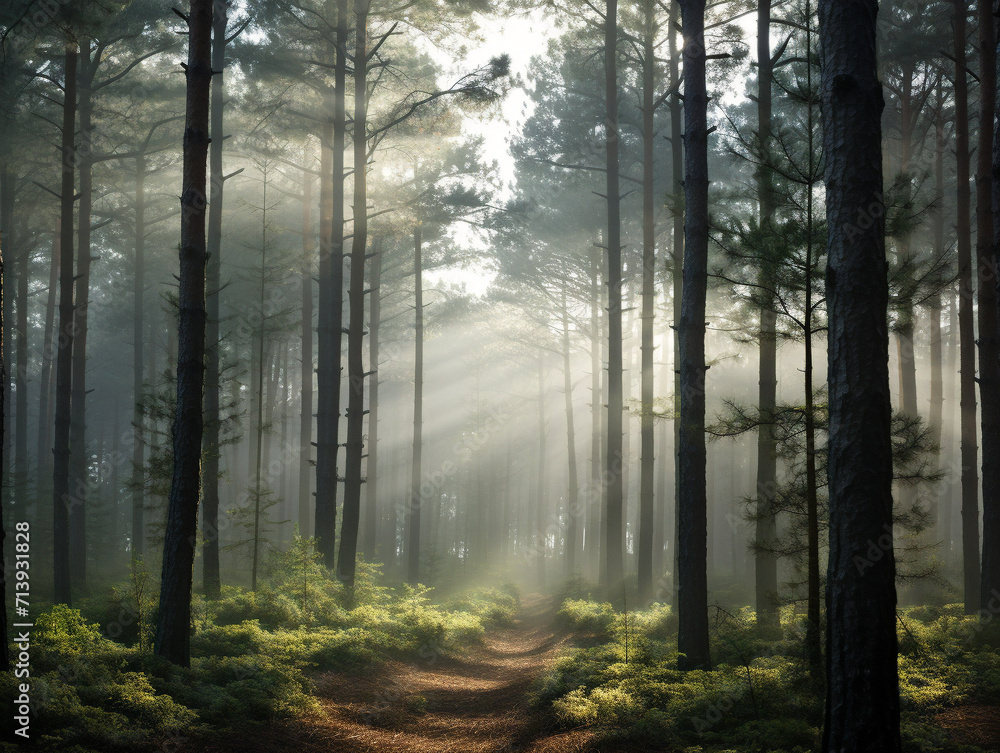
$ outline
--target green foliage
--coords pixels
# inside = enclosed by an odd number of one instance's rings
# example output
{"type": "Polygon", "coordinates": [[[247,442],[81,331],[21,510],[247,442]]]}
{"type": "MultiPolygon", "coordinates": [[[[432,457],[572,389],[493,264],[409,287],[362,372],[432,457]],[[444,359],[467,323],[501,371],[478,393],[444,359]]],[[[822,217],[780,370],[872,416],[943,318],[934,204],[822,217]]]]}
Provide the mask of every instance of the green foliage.
{"type": "MultiPolygon", "coordinates": [[[[675,620],[668,606],[656,605],[626,617],[615,613],[605,604],[569,598],[561,607],[559,620],[576,632],[584,647],[568,651],[532,688],[533,703],[549,708],[560,725],[597,727],[604,739],[637,746],[719,752],[752,750],[799,753],[816,749],[822,724],[822,699],[808,673],[801,636],[791,609],[783,609],[784,637],[776,641],[763,638],[756,629],[753,611],[745,609],[732,613],[719,609],[713,621],[711,640],[715,670],[680,673],[676,668],[675,620]],[[627,660],[624,639],[626,625],[629,637],[627,660]],[[591,645],[597,633],[601,642],[591,645]]],[[[900,688],[906,751],[953,752],[975,750],[950,743],[933,718],[945,708],[965,703],[994,704],[1000,697],[1000,658],[992,648],[992,625],[963,615],[960,605],[945,607],[920,607],[900,612],[900,688]]]]}
{"type": "MultiPolygon", "coordinates": [[[[310,544],[299,539],[289,552],[271,562],[271,578],[257,593],[224,586],[220,601],[196,599],[191,668],[177,667],[152,654],[140,637],[135,602],[151,621],[151,597],[139,567],[124,584],[113,587],[107,596],[86,601],[87,615],[61,605],[39,615],[32,636],[32,707],[38,713],[31,730],[41,749],[79,753],[136,751],[236,724],[251,724],[318,711],[309,676],[310,669],[359,671],[387,658],[433,658],[480,641],[487,626],[511,620],[519,603],[513,589],[481,589],[455,597],[445,606],[434,603],[428,587],[404,587],[397,591],[382,584],[378,567],[362,564],[353,595],[323,569],[315,569],[310,544]]],[[[0,689],[14,696],[15,681],[12,672],[0,674],[0,689]]],[[[426,700],[414,699],[411,710],[418,714],[426,709],[426,700]]]]}

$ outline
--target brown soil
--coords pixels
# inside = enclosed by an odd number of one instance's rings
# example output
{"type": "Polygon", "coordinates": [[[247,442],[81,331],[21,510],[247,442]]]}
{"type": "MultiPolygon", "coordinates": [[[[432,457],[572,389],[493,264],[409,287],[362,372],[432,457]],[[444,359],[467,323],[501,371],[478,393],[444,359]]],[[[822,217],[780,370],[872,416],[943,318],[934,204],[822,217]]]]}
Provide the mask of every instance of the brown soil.
{"type": "Polygon", "coordinates": [[[411,662],[391,662],[368,673],[326,673],[316,677],[316,692],[324,712],[306,719],[274,724],[266,730],[231,734],[224,740],[197,747],[204,753],[309,753],[316,751],[343,753],[581,753],[594,750],[594,733],[585,729],[559,731],[544,712],[528,707],[527,694],[531,684],[554,660],[567,639],[552,628],[555,607],[551,599],[532,597],[525,599],[519,618],[510,628],[489,632],[482,645],[457,658],[439,658],[423,652],[411,662]]]}
{"type": "Polygon", "coordinates": [[[954,742],[966,745],[976,745],[986,750],[1000,751],[1000,706],[969,705],[949,709],[937,715],[936,722],[954,742]]]}

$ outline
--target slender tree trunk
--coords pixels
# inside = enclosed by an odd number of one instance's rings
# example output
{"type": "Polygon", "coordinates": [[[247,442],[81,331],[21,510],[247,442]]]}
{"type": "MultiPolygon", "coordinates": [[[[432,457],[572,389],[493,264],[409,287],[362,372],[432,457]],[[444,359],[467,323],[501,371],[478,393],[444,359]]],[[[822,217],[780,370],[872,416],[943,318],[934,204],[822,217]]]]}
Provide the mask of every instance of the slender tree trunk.
{"type": "Polygon", "coordinates": [[[407,559],[407,582],[413,585],[419,584],[420,572],[420,519],[422,499],[420,490],[422,474],[423,360],[423,315],[422,260],[422,229],[418,222],[414,232],[415,334],[414,393],[411,478],[410,483],[410,498],[406,513],[406,533],[405,544],[407,559]]]}
{"type": "Polygon", "coordinates": [[[88,42],[82,48],[78,111],[80,124],[80,147],[78,151],[79,185],[77,269],[75,283],[70,446],[70,555],[71,571],[74,581],[82,586],[86,583],[87,565],[87,530],[90,454],[87,448],[86,415],[87,389],[87,342],[90,287],[91,251],[91,226],[93,195],[92,122],[92,87],[95,73],[88,42]]]}
{"type": "Polygon", "coordinates": [[[580,532],[579,487],[573,400],[573,383],[572,379],[569,322],[566,293],[566,284],[564,280],[561,295],[562,323],[562,337],[565,407],[566,412],[568,472],[567,499],[566,565],[568,576],[572,577],[577,574],[580,532]]]}
{"type": "Polygon", "coordinates": [[[28,446],[28,370],[29,366],[28,323],[28,309],[30,273],[29,267],[32,244],[22,242],[18,259],[17,296],[15,389],[16,393],[14,439],[14,478],[15,502],[24,510],[28,504],[28,487],[29,469],[28,446]]]}
{"type": "Polygon", "coordinates": [[[981,405],[983,514],[980,607],[1000,602],[1000,334],[998,324],[997,268],[993,249],[994,233],[1000,230],[993,226],[994,205],[1000,217],[1000,199],[993,196],[993,157],[997,91],[996,17],[992,0],[979,0],[980,115],[977,176],[977,247],[979,278],[978,297],[980,370],[979,382],[981,405]]]}
{"type": "MultiPolygon", "coordinates": [[[[944,397],[943,374],[944,359],[941,321],[942,313],[942,295],[938,291],[929,300],[930,350],[930,407],[928,424],[934,448],[933,467],[940,467],[943,420],[944,397]]],[[[934,158],[935,192],[941,202],[944,196],[944,177],[945,125],[942,112],[944,105],[943,85],[939,83],[937,89],[937,110],[935,118],[935,145],[934,158]]],[[[937,542],[941,530],[940,524],[943,495],[950,484],[939,484],[933,495],[929,509],[930,519],[930,543],[937,542]]],[[[932,219],[934,244],[933,249],[936,255],[944,256],[947,250],[945,238],[945,217],[943,209],[939,204],[934,210],[932,219]]]]}
{"type": "Polygon", "coordinates": [[[373,238],[373,250],[370,271],[370,289],[369,354],[371,375],[369,389],[368,445],[366,496],[365,504],[366,512],[366,520],[363,552],[369,561],[375,560],[379,526],[385,525],[378,500],[378,419],[379,385],[379,331],[381,312],[380,282],[382,258],[382,239],[373,238]]]}
{"type": "Polygon", "coordinates": [[[546,585],[545,557],[547,546],[547,537],[545,531],[545,513],[547,506],[546,449],[547,451],[545,400],[544,365],[544,350],[539,349],[538,366],[538,448],[535,509],[536,513],[534,541],[533,543],[538,587],[543,590],[546,585]]]}
{"type": "Polygon", "coordinates": [[[72,390],[72,355],[74,335],[74,266],[73,262],[74,236],[75,170],[76,156],[75,145],[77,93],[77,66],[78,50],[74,44],[67,44],[65,52],[65,78],[62,133],[62,159],[60,277],[58,344],[56,368],[56,394],[53,460],[53,493],[54,511],[53,534],[54,568],[54,602],[71,604],[71,574],[69,517],[70,513],[70,437],[72,390]]]}
{"type": "Polygon", "coordinates": [[[680,346],[680,445],[678,451],[678,494],[679,622],[678,642],[680,670],[710,668],[707,603],[707,523],[705,409],[705,331],[708,241],[708,145],[706,59],[704,28],[705,0],[682,0],[680,4],[685,45],[683,70],[685,167],[684,176],[685,215],[685,249],[683,275],[683,298],[679,330],[680,346]]]}
{"type": "Polygon", "coordinates": [[[641,334],[641,356],[640,481],[637,562],[639,603],[646,604],[653,598],[654,577],[654,466],[655,460],[654,437],[654,385],[655,266],[656,262],[655,229],[654,93],[655,81],[655,0],[644,0],[642,73],[643,79],[643,244],[641,334]]]}
{"type": "MultiPolygon", "coordinates": [[[[760,273],[760,292],[768,298],[760,308],[758,401],[761,423],[758,430],[756,487],[757,503],[755,530],[755,599],[758,625],[772,635],[779,629],[777,559],[773,551],[777,536],[775,501],[777,482],[777,445],[774,433],[773,417],[777,398],[777,315],[774,298],[776,271],[771,261],[764,259],[760,273]]],[[[760,225],[766,236],[773,231],[775,204],[772,172],[769,167],[772,123],[772,67],[770,46],[771,0],[762,0],[758,5],[757,37],[758,71],[757,114],[761,164],[757,173],[757,190],[759,201],[760,225]]]]}
{"type": "Polygon", "coordinates": [[[313,433],[313,393],[314,371],[313,346],[313,279],[315,239],[312,215],[313,187],[312,174],[304,171],[303,182],[302,231],[303,239],[302,302],[301,367],[298,510],[298,521],[300,537],[310,537],[312,443],[313,433]]]}
{"type": "Polygon", "coordinates": [[[43,351],[41,355],[41,371],[39,389],[39,412],[37,444],[36,497],[42,499],[44,477],[51,477],[52,465],[52,426],[51,421],[52,403],[50,397],[52,383],[51,372],[54,349],[53,325],[58,285],[61,230],[57,222],[57,229],[54,233],[48,286],[43,324],[43,351]]]}
{"type": "Polygon", "coordinates": [[[219,475],[221,418],[219,414],[221,381],[220,366],[220,321],[222,218],[225,177],[223,173],[224,113],[223,79],[227,41],[228,3],[215,2],[212,29],[212,64],[214,72],[211,89],[211,142],[209,150],[210,176],[210,196],[208,212],[207,261],[207,311],[205,393],[204,402],[205,416],[203,449],[204,455],[203,494],[203,582],[206,599],[218,599],[221,594],[219,551],[219,475]]]}
{"type": "Polygon", "coordinates": [[[327,57],[334,59],[334,87],[326,99],[325,106],[332,115],[332,123],[324,126],[322,135],[319,294],[317,357],[317,436],[315,533],[318,550],[328,568],[334,568],[337,488],[337,460],[339,448],[340,390],[343,301],[344,183],[344,154],[346,138],[346,73],[348,52],[347,0],[326,0],[327,17],[337,17],[335,50],[327,50],[327,57]]]}
{"type": "Polygon", "coordinates": [[[362,469],[364,450],[364,390],[366,377],[363,360],[365,297],[365,262],[368,232],[367,217],[367,43],[369,0],[355,0],[356,27],[355,32],[354,85],[355,96],[354,125],[354,228],[352,243],[349,301],[350,308],[348,346],[349,401],[347,415],[346,465],[343,516],[338,564],[338,577],[350,587],[354,583],[361,503],[362,469]]]}
{"type": "MultiPolygon", "coordinates": [[[[133,473],[132,490],[131,551],[133,559],[143,556],[145,546],[145,490],[143,481],[145,461],[145,444],[142,429],[143,416],[141,406],[144,378],[145,313],[144,308],[145,264],[145,196],[146,156],[142,154],[136,158],[135,172],[136,188],[134,256],[133,303],[133,433],[132,460],[133,473]]],[[[150,377],[155,379],[155,374],[151,372],[150,377]]]]}
{"type": "Polygon", "coordinates": [[[669,29],[669,68],[671,85],[677,93],[670,98],[671,144],[672,237],[671,250],[672,281],[673,355],[672,359],[673,381],[672,415],[674,439],[673,465],[674,495],[672,554],[673,584],[672,605],[677,608],[679,595],[679,565],[677,539],[679,532],[679,480],[680,416],[681,379],[680,372],[680,339],[678,329],[680,323],[683,292],[682,281],[685,235],[684,177],[684,142],[682,134],[683,110],[679,93],[681,82],[680,64],[682,53],[677,44],[680,12],[679,0],[672,0],[670,4],[669,29]]]}
{"type": "Polygon", "coordinates": [[[606,186],[608,225],[607,246],[608,272],[607,276],[609,336],[607,438],[605,469],[608,480],[606,491],[607,526],[604,531],[606,556],[605,584],[611,594],[622,588],[624,563],[623,542],[623,475],[624,471],[623,438],[622,285],[621,236],[619,178],[619,140],[617,94],[617,34],[618,0],[607,0],[604,27],[606,135],[606,186]]]}
{"type": "MultiPolygon", "coordinates": [[[[590,573],[595,565],[599,568],[601,563],[602,541],[601,525],[603,504],[598,490],[602,489],[601,420],[604,411],[601,349],[602,338],[601,297],[601,250],[594,245],[591,256],[591,459],[591,503],[589,508],[585,544],[586,561],[590,563],[590,573]]],[[[597,569],[597,579],[603,576],[603,569],[597,569]]]]}
{"type": "Polygon", "coordinates": [[[959,278],[961,457],[963,577],[965,612],[972,615],[978,611],[980,599],[979,502],[977,409],[975,389],[976,363],[973,303],[974,299],[970,217],[971,207],[969,126],[966,46],[967,42],[966,1],[955,0],[955,13],[953,17],[956,68],[955,75],[955,110],[957,177],[957,251],[959,278]]]}
{"type": "Polygon", "coordinates": [[[822,104],[827,195],[828,256],[827,265],[829,420],[829,561],[827,583],[827,687],[823,753],[897,752],[901,750],[897,661],[895,568],[892,527],[891,397],[888,374],[888,268],[885,253],[881,133],[883,98],[876,62],[876,20],[879,4],[874,0],[819,0],[822,59],[822,104]]]}
{"type": "Polygon", "coordinates": [[[187,88],[181,208],[177,390],[176,410],[172,434],[174,461],[164,541],[158,620],[154,651],[173,663],[185,666],[190,665],[191,594],[201,480],[201,462],[206,312],[205,303],[206,264],[205,209],[207,156],[209,143],[209,105],[212,74],[211,33],[213,0],[191,0],[188,28],[187,88]]]}

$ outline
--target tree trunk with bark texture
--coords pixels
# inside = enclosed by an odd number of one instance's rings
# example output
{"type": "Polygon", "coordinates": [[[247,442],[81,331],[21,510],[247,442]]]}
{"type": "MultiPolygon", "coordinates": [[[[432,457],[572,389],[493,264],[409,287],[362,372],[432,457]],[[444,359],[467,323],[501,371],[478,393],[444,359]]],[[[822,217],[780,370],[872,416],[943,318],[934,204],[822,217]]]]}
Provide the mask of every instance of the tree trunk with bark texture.
{"type": "Polygon", "coordinates": [[[409,504],[406,511],[405,529],[405,547],[407,562],[407,582],[413,585],[419,584],[420,570],[420,534],[422,459],[423,366],[423,299],[422,276],[422,229],[418,223],[414,231],[415,330],[414,399],[412,445],[412,455],[409,504]]]}
{"type": "Polygon", "coordinates": [[[346,84],[348,29],[347,22],[347,0],[326,0],[327,17],[337,17],[336,44],[327,54],[334,66],[334,88],[325,99],[325,105],[333,120],[322,128],[320,246],[317,358],[317,438],[315,534],[318,550],[327,568],[335,567],[335,541],[339,438],[342,323],[343,313],[344,177],[344,153],[346,138],[346,84]]]}
{"type": "Polygon", "coordinates": [[[53,329],[59,277],[59,266],[61,231],[58,221],[53,240],[49,278],[43,323],[43,351],[41,357],[41,371],[39,387],[39,408],[37,441],[36,496],[42,498],[44,478],[52,473],[52,427],[51,423],[52,403],[51,397],[52,377],[52,366],[55,339],[53,329]]]}
{"type": "Polygon", "coordinates": [[[978,612],[980,599],[979,497],[977,406],[975,385],[976,361],[973,305],[974,301],[970,214],[971,209],[970,174],[970,151],[966,46],[967,40],[966,3],[962,0],[955,0],[955,13],[953,17],[955,65],[955,112],[957,177],[957,254],[959,278],[961,457],[963,580],[965,610],[968,615],[978,612]]]}
{"type": "Polygon", "coordinates": [[[827,195],[828,255],[827,261],[829,421],[829,561],[827,579],[827,687],[823,753],[897,753],[901,750],[897,656],[895,568],[892,528],[891,398],[888,374],[888,267],[885,254],[881,119],[884,103],[876,62],[876,20],[879,4],[874,0],[819,0],[822,59],[822,104],[827,195]]]}
{"type": "Polygon", "coordinates": [[[567,306],[566,285],[564,281],[561,297],[563,364],[567,439],[568,476],[567,495],[566,566],[568,577],[577,575],[580,531],[579,486],[574,415],[569,324],[569,318],[567,306]]]}
{"type": "Polygon", "coordinates": [[[181,207],[181,224],[176,414],[172,431],[174,460],[164,540],[158,619],[154,652],[179,666],[190,666],[191,594],[201,480],[201,461],[206,313],[205,290],[207,257],[205,223],[207,157],[209,142],[209,105],[212,74],[211,29],[214,3],[210,0],[191,0],[188,22],[188,62],[185,68],[187,83],[181,207]]]}
{"type": "Polygon", "coordinates": [[[367,41],[369,0],[355,0],[355,33],[354,82],[355,99],[354,118],[354,221],[349,288],[348,389],[345,489],[340,548],[338,555],[338,576],[351,588],[355,576],[360,515],[364,448],[364,397],[366,377],[363,360],[365,297],[365,265],[368,233],[367,210],[367,41]]]}
{"type": "MultiPolygon", "coordinates": [[[[758,431],[756,488],[757,502],[755,533],[755,600],[758,625],[772,635],[779,630],[777,559],[773,551],[777,536],[777,523],[774,510],[777,481],[777,445],[774,433],[773,416],[777,398],[777,315],[773,293],[775,285],[775,270],[769,260],[764,258],[760,272],[760,293],[771,296],[760,308],[758,402],[761,421],[758,431]]],[[[772,122],[772,80],[773,70],[770,47],[771,0],[762,0],[758,5],[757,38],[758,70],[758,91],[757,108],[761,161],[757,174],[757,191],[759,199],[760,226],[766,236],[773,228],[775,205],[772,174],[768,166],[769,162],[772,122]]]]}
{"type": "Polygon", "coordinates": [[[303,182],[302,231],[303,236],[302,295],[301,368],[298,504],[298,522],[300,536],[308,538],[311,534],[310,517],[312,497],[311,491],[312,463],[314,363],[313,354],[313,278],[315,243],[312,215],[313,187],[312,173],[304,172],[303,182]]]}
{"type": "Polygon", "coordinates": [[[624,557],[623,548],[623,477],[624,471],[623,438],[622,276],[619,170],[619,120],[617,102],[617,36],[618,0],[607,0],[604,26],[605,86],[606,187],[608,232],[606,239],[608,266],[607,278],[609,334],[607,440],[605,460],[605,472],[608,478],[605,501],[607,517],[604,544],[607,559],[604,577],[612,602],[617,605],[621,601],[616,594],[619,589],[623,598],[624,557]]]}
{"type": "Polygon", "coordinates": [[[654,129],[655,45],[655,16],[656,6],[653,0],[644,0],[642,75],[643,102],[642,109],[643,135],[643,231],[641,341],[641,402],[640,439],[641,451],[637,561],[639,602],[642,606],[652,600],[655,576],[654,571],[654,552],[655,498],[654,477],[655,459],[654,436],[654,374],[655,276],[656,254],[655,242],[654,129]]]}
{"type": "Polygon", "coordinates": [[[54,602],[71,605],[71,575],[69,518],[70,488],[70,428],[71,424],[74,287],[74,250],[75,145],[77,90],[77,65],[78,51],[75,45],[68,43],[65,53],[65,78],[62,135],[61,225],[58,345],[56,365],[56,387],[55,424],[53,456],[53,495],[54,511],[53,534],[54,566],[54,602]]]}
{"type": "Polygon", "coordinates": [[[368,562],[375,561],[379,527],[385,524],[385,518],[382,514],[378,501],[378,413],[379,391],[379,331],[381,312],[380,283],[382,256],[382,241],[373,237],[373,249],[370,269],[369,332],[369,354],[371,375],[369,389],[368,448],[366,491],[365,500],[366,516],[363,551],[368,562]]]}
{"type": "Polygon", "coordinates": [[[146,155],[140,154],[136,159],[135,171],[136,183],[133,298],[133,431],[132,466],[133,470],[131,524],[131,552],[133,558],[142,557],[145,547],[145,495],[142,480],[145,462],[145,444],[141,429],[143,417],[141,406],[144,377],[145,318],[144,303],[145,271],[145,197],[146,155]]]}
{"type": "Polygon", "coordinates": [[[220,598],[221,589],[218,517],[219,506],[220,412],[220,347],[221,343],[220,322],[222,218],[225,179],[222,160],[224,136],[223,124],[224,102],[223,79],[225,64],[228,4],[216,1],[213,15],[212,34],[212,64],[215,74],[212,79],[210,112],[211,142],[209,150],[210,172],[210,195],[208,211],[207,260],[207,314],[204,412],[205,416],[203,495],[203,582],[206,598],[212,600],[220,598]]]}
{"type": "Polygon", "coordinates": [[[705,348],[708,245],[708,146],[705,26],[705,0],[681,0],[684,44],[683,82],[685,166],[684,177],[685,214],[685,247],[683,277],[683,297],[679,327],[680,349],[680,444],[678,450],[678,628],[679,669],[710,669],[707,587],[707,505],[706,484],[705,395],[706,373],[705,348]]]}
{"type": "Polygon", "coordinates": [[[87,373],[87,344],[91,261],[91,225],[93,198],[92,119],[93,114],[92,93],[96,64],[91,60],[90,43],[85,41],[80,57],[80,72],[78,88],[78,107],[80,143],[78,151],[79,186],[77,267],[75,281],[70,448],[70,563],[73,581],[81,586],[86,584],[87,562],[87,501],[89,489],[89,456],[86,431],[87,373]]]}
{"type": "Polygon", "coordinates": [[[977,248],[979,279],[978,296],[979,334],[979,379],[982,433],[982,552],[979,608],[997,603],[1000,598],[1000,334],[998,327],[996,268],[993,250],[994,228],[993,221],[993,152],[996,110],[997,82],[996,19],[992,0],[979,0],[980,117],[979,124],[978,165],[976,179],[977,205],[977,248]]]}

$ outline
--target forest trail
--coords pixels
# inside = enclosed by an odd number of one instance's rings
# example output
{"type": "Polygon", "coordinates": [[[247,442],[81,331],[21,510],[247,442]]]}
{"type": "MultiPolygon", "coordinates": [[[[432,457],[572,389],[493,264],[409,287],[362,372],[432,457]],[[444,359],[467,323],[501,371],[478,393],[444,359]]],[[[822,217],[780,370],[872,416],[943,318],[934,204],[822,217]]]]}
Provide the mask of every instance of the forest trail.
{"type": "Polygon", "coordinates": [[[587,729],[560,731],[553,727],[550,716],[528,706],[527,693],[533,681],[555,660],[568,638],[554,629],[555,601],[548,597],[532,596],[525,598],[513,626],[487,632],[482,644],[456,657],[439,657],[432,648],[423,649],[409,662],[393,661],[372,670],[371,674],[328,672],[316,677],[316,692],[325,713],[306,719],[276,724],[267,731],[231,735],[224,744],[205,747],[204,753],[269,753],[278,751],[356,753],[578,753],[594,750],[595,734],[587,729]]]}

